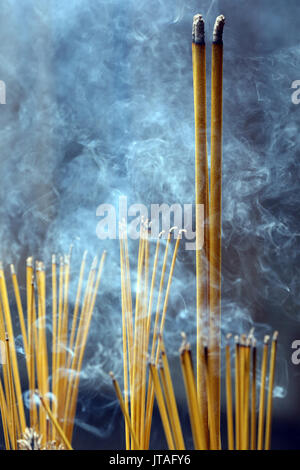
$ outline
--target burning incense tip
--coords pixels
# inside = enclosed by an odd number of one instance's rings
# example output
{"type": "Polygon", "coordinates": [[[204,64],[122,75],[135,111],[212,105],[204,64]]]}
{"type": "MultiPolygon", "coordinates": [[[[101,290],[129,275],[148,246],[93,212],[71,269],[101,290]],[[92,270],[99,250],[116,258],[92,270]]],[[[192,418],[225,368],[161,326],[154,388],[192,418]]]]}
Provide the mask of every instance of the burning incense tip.
{"type": "Polygon", "coordinates": [[[73,244],[70,244],[68,256],[69,256],[69,260],[71,257],[73,248],[73,244]]]}
{"type": "Polygon", "coordinates": [[[11,274],[14,275],[15,273],[15,269],[13,264],[10,265],[11,274]]]}
{"type": "Polygon", "coordinates": [[[52,264],[56,264],[56,255],[54,254],[52,254],[52,264]]]}
{"type": "Polygon", "coordinates": [[[213,43],[220,44],[222,44],[223,40],[222,41],[223,35],[223,30],[225,22],[225,17],[222,15],[221,15],[216,18],[216,19],[213,32],[213,43]]]}
{"type": "Polygon", "coordinates": [[[264,344],[268,344],[270,337],[269,335],[265,335],[264,340],[264,344]]]}
{"type": "Polygon", "coordinates": [[[5,340],[8,341],[9,341],[9,337],[7,332],[5,332],[5,340]]]}
{"type": "Polygon", "coordinates": [[[112,371],[110,372],[109,373],[109,374],[112,380],[114,381],[115,379],[115,377],[112,371]]]}
{"type": "Polygon", "coordinates": [[[28,257],[26,261],[26,265],[29,267],[32,267],[33,265],[33,261],[32,257],[28,257]]]}
{"type": "Polygon", "coordinates": [[[273,335],[273,336],[272,340],[275,341],[277,341],[279,332],[277,331],[275,331],[273,335]]]}
{"type": "Polygon", "coordinates": [[[186,350],[188,346],[186,333],[185,332],[181,332],[182,342],[180,349],[179,348],[179,353],[182,354],[184,350],[186,350]]]}
{"type": "Polygon", "coordinates": [[[92,263],[91,270],[96,270],[97,266],[97,256],[95,256],[92,263]]]}
{"type": "Polygon", "coordinates": [[[192,34],[192,41],[196,44],[205,44],[205,25],[204,20],[201,14],[196,14],[193,19],[192,34]]]}
{"type": "Polygon", "coordinates": [[[183,341],[186,342],[187,341],[187,337],[185,332],[181,332],[181,336],[183,341]]]}
{"type": "Polygon", "coordinates": [[[240,343],[243,347],[246,343],[246,338],[247,338],[245,334],[242,334],[240,337],[240,343]]]}

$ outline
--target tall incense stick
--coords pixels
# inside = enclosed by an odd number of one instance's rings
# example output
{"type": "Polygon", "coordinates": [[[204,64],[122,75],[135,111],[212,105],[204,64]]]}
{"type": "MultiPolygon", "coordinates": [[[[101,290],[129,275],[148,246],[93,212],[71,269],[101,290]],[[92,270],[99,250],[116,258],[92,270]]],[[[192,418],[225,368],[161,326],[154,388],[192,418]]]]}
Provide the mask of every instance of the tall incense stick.
{"type": "Polygon", "coordinates": [[[223,71],[223,42],[222,38],[225,19],[223,15],[216,18],[213,35],[212,54],[211,85],[211,153],[210,196],[209,233],[209,244],[210,279],[209,288],[210,316],[209,353],[209,365],[214,407],[213,409],[216,431],[218,435],[218,442],[220,447],[220,345],[221,339],[220,334],[221,312],[221,191],[222,169],[222,103],[223,71]]]}
{"type": "Polygon", "coordinates": [[[193,78],[194,90],[195,139],[195,185],[196,207],[196,276],[197,310],[196,314],[197,322],[197,395],[202,416],[203,416],[204,431],[208,439],[208,428],[207,399],[204,368],[203,345],[203,338],[207,333],[208,279],[207,264],[208,252],[208,226],[207,222],[209,213],[209,198],[207,157],[206,114],[206,56],[204,22],[203,17],[199,14],[194,16],[193,22],[192,37],[193,78]],[[204,229],[203,231],[203,222],[205,222],[204,229]]]}

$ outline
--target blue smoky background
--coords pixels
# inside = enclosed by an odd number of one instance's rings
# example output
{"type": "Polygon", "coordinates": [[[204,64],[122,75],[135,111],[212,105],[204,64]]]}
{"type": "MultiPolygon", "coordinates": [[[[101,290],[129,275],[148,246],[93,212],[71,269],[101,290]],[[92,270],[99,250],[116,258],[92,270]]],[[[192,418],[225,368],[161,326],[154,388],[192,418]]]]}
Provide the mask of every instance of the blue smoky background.
{"type": "MultiPolygon", "coordinates": [[[[99,240],[96,234],[97,222],[96,209],[101,204],[113,204],[117,209],[120,196],[126,196],[129,204],[186,204],[194,202],[194,133],[191,46],[191,29],[193,14],[202,13],[206,23],[208,90],[208,123],[210,99],[210,43],[215,17],[222,13],[226,18],[224,37],[224,87],[222,277],[222,317],[224,334],[248,332],[253,326],[260,345],[264,334],[279,329],[279,349],[274,393],[273,448],[298,448],[300,435],[300,366],[291,364],[292,342],[300,337],[300,241],[299,142],[300,108],[292,102],[292,82],[300,78],[300,64],[299,0],[222,0],[216,1],[200,0],[68,0],[4,0],[0,9],[0,79],[6,83],[6,104],[0,108],[0,255],[6,268],[14,262],[25,294],[24,265],[27,256],[41,257],[49,268],[52,253],[65,253],[73,243],[70,304],[75,299],[77,274],[83,251],[87,248],[91,257],[104,249],[108,251],[103,280],[95,310],[81,377],[74,443],[76,449],[124,448],[123,420],[108,374],[111,369],[122,382],[122,351],[119,246],[118,240],[99,240]]],[[[183,249],[182,244],[175,270],[165,328],[167,350],[170,357],[180,412],[188,444],[192,444],[178,355],[181,331],[186,330],[193,347],[195,343],[195,255],[183,249]]],[[[155,413],[151,448],[166,448],[160,417],[155,413]]],[[[130,248],[134,270],[137,245],[131,241],[130,248]]],[[[19,341],[19,357],[24,353],[19,341]]]]}

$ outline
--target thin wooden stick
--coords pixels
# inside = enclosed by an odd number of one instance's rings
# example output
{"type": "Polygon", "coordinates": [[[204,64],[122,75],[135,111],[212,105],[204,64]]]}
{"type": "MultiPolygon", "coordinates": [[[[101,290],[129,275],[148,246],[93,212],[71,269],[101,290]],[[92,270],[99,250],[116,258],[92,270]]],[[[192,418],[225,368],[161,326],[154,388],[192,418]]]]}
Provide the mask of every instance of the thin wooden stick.
{"type": "Polygon", "coordinates": [[[132,365],[133,357],[132,359],[134,346],[133,343],[133,319],[132,296],[131,287],[130,266],[128,245],[127,228],[124,223],[124,229],[122,233],[124,237],[124,248],[125,268],[126,302],[127,321],[128,341],[128,359],[129,371],[131,378],[131,383],[132,381],[133,369],[132,365]]]}
{"type": "MultiPolygon", "coordinates": [[[[29,390],[31,394],[35,388],[35,380],[34,345],[33,323],[34,307],[34,290],[33,267],[33,261],[31,256],[26,259],[26,289],[27,311],[27,326],[28,348],[28,355],[26,358],[28,376],[29,390]]],[[[30,395],[30,424],[33,429],[37,425],[37,413],[35,401],[30,395]]]]}
{"type": "Polygon", "coordinates": [[[246,335],[242,334],[240,338],[240,349],[239,353],[240,353],[239,359],[240,369],[240,449],[243,450],[244,442],[244,430],[245,432],[243,416],[244,416],[244,407],[245,385],[245,345],[246,335]]]}
{"type": "Polygon", "coordinates": [[[172,380],[170,372],[169,365],[165,349],[164,343],[161,337],[161,355],[165,378],[166,380],[166,392],[168,395],[170,404],[172,420],[174,432],[174,436],[177,450],[185,450],[185,446],[178,412],[172,380]]]}
{"type": "Polygon", "coordinates": [[[119,385],[112,372],[110,372],[110,375],[112,379],[116,394],[119,401],[120,405],[124,418],[127,423],[128,427],[130,431],[131,437],[134,443],[134,447],[138,450],[139,450],[139,444],[132,426],[130,418],[126,409],[125,405],[119,385]]]}
{"type": "Polygon", "coordinates": [[[195,417],[196,426],[197,430],[196,431],[199,436],[199,448],[202,450],[207,450],[208,448],[207,434],[206,434],[203,421],[199,407],[199,404],[197,398],[196,382],[193,367],[191,354],[191,350],[189,344],[187,344],[186,349],[186,362],[187,376],[191,398],[193,416],[195,417]]]}
{"type": "Polygon", "coordinates": [[[51,411],[51,410],[47,402],[42,395],[38,392],[37,393],[42,404],[45,410],[57,432],[65,446],[67,450],[73,450],[73,449],[69,441],[61,427],[59,423],[51,411]]]}
{"type": "MultiPolygon", "coordinates": [[[[42,290],[41,272],[42,268],[42,263],[38,261],[36,263],[36,276],[37,290],[38,312],[38,341],[36,347],[37,375],[39,388],[43,394],[47,394],[46,386],[47,376],[46,376],[45,353],[44,320],[44,313],[43,302],[44,300],[42,290]]],[[[42,437],[42,441],[44,445],[46,443],[47,435],[47,415],[44,409],[40,409],[40,430],[42,437]]]]}
{"type": "Polygon", "coordinates": [[[160,311],[160,307],[162,299],[163,289],[166,269],[167,265],[167,261],[169,248],[171,237],[171,232],[169,232],[167,239],[163,261],[159,288],[157,300],[156,311],[154,325],[152,343],[151,353],[151,357],[154,358],[156,344],[158,332],[159,323],[160,311]]]}
{"type": "Polygon", "coordinates": [[[2,383],[0,380],[0,402],[1,414],[3,430],[6,450],[10,450],[10,443],[8,433],[8,423],[7,425],[8,418],[8,414],[6,402],[3,389],[2,383]]]}
{"type": "Polygon", "coordinates": [[[134,367],[134,381],[133,385],[134,397],[132,419],[136,426],[135,430],[138,439],[141,445],[141,427],[143,426],[141,413],[142,411],[142,373],[143,361],[142,354],[144,337],[143,330],[143,320],[144,312],[143,308],[145,281],[146,242],[145,235],[145,223],[142,218],[141,227],[139,248],[138,271],[136,301],[135,313],[134,346],[134,357],[133,361],[134,367]]]}
{"type": "MultiPolygon", "coordinates": [[[[64,261],[62,256],[60,256],[59,261],[59,283],[58,306],[58,314],[57,331],[56,358],[55,371],[52,373],[55,373],[55,391],[54,395],[57,402],[57,408],[59,407],[60,401],[59,399],[61,390],[61,370],[60,370],[62,362],[62,331],[63,309],[64,275],[64,261]]],[[[58,417],[61,410],[57,409],[58,417]]]]}
{"type": "Polygon", "coordinates": [[[243,444],[244,450],[248,450],[249,446],[249,407],[250,385],[250,340],[248,337],[244,348],[245,352],[244,366],[245,370],[244,375],[244,399],[243,403],[244,411],[244,421],[243,425],[244,429],[244,442],[243,444]]]}
{"type": "Polygon", "coordinates": [[[29,329],[31,325],[32,320],[30,316],[32,312],[31,309],[32,304],[31,299],[31,294],[32,292],[31,285],[33,273],[33,264],[32,257],[28,257],[26,260],[26,290],[27,310],[27,315],[28,343],[28,347],[30,351],[29,334],[29,329]]]}
{"type": "Polygon", "coordinates": [[[273,335],[271,350],[270,365],[269,373],[268,394],[267,405],[266,420],[265,443],[265,450],[269,450],[271,443],[271,435],[272,415],[272,411],[273,391],[274,385],[275,369],[276,359],[277,345],[278,333],[276,330],[273,335]]]}
{"type": "Polygon", "coordinates": [[[258,434],[257,450],[262,450],[263,446],[263,437],[264,425],[265,403],[265,388],[266,378],[267,366],[268,350],[268,346],[269,336],[266,335],[264,339],[263,354],[262,360],[261,377],[260,397],[259,408],[258,434]]]}
{"type": "Polygon", "coordinates": [[[187,371],[187,362],[186,345],[182,345],[180,353],[180,359],[186,394],[188,406],[190,421],[191,426],[194,445],[194,448],[197,450],[201,449],[201,445],[198,426],[197,425],[196,418],[193,411],[193,407],[194,408],[192,399],[191,392],[189,377],[187,371]]]}
{"type": "Polygon", "coordinates": [[[145,439],[145,410],[146,402],[145,404],[146,392],[147,364],[148,343],[149,341],[147,327],[148,319],[147,315],[148,311],[149,269],[149,249],[148,228],[148,224],[146,221],[145,230],[145,242],[144,240],[145,246],[144,272],[143,281],[143,301],[142,324],[142,336],[141,359],[141,400],[140,404],[141,408],[140,413],[140,441],[141,445],[144,445],[145,439]]]}
{"type": "MultiPolygon", "coordinates": [[[[57,341],[57,275],[56,256],[54,253],[52,256],[52,393],[54,398],[55,396],[56,386],[57,375],[56,375],[57,341]]],[[[52,411],[55,417],[57,413],[57,402],[56,397],[52,401],[52,411]]],[[[55,428],[53,425],[52,430],[52,440],[55,440],[55,428]]]]}
{"type": "Polygon", "coordinates": [[[207,156],[206,115],[206,51],[204,31],[204,21],[201,15],[195,15],[193,21],[193,36],[192,47],[193,69],[194,99],[195,129],[195,185],[196,207],[196,266],[197,320],[197,392],[199,404],[204,424],[205,432],[208,440],[208,426],[207,399],[205,379],[203,336],[207,336],[208,292],[208,263],[207,263],[209,247],[208,217],[209,213],[209,190],[207,156]],[[204,209],[204,221],[201,211],[201,205],[204,209]]]}
{"type": "Polygon", "coordinates": [[[12,446],[13,450],[17,450],[16,426],[16,414],[14,398],[13,387],[13,378],[12,373],[11,358],[8,334],[6,332],[6,338],[5,336],[6,344],[6,366],[8,371],[9,385],[9,402],[10,416],[9,418],[11,423],[12,429],[12,446]]]}
{"type": "Polygon", "coordinates": [[[140,432],[140,395],[139,391],[140,383],[139,379],[140,371],[140,357],[139,353],[140,349],[141,321],[141,310],[140,308],[142,276],[144,260],[144,248],[143,225],[143,220],[141,220],[140,227],[139,247],[138,256],[137,281],[136,288],[135,318],[134,323],[134,339],[133,362],[133,370],[131,388],[131,421],[137,437],[139,440],[140,432]]]}
{"type": "Polygon", "coordinates": [[[207,346],[205,346],[204,355],[205,353],[205,365],[206,379],[207,389],[208,405],[208,409],[209,431],[210,429],[209,435],[210,439],[209,444],[209,450],[218,450],[219,446],[217,430],[216,429],[216,425],[214,417],[214,410],[215,402],[214,404],[213,383],[209,376],[210,371],[209,366],[209,355],[207,346]]]}
{"type": "Polygon", "coordinates": [[[38,420],[36,403],[33,394],[34,392],[36,383],[35,382],[35,356],[34,352],[35,344],[37,344],[36,322],[35,319],[35,309],[34,286],[34,279],[32,274],[32,277],[30,287],[31,290],[30,295],[28,291],[28,297],[30,300],[31,304],[29,308],[31,312],[28,312],[28,319],[30,320],[30,324],[28,326],[28,333],[29,355],[28,360],[29,364],[28,371],[28,379],[30,395],[30,424],[32,428],[36,428],[38,420]]]}
{"type": "Polygon", "coordinates": [[[235,443],[236,441],[235,448],[236,450],[240,450],[240,407],[241,409],[240,402],[240,350],[239,337],[235,335],[235,430],[236,438],[235,443]]]}
{"type": "Polygon", "coordinates": [[[150,336],[151,324],[152,314],[153,300],[155,284],[157,271],[158,258],[160,245],[161,236],[163,235],[164,231],[162,231],[158,236],[155,253],[153,266],[151,283],[148,308],[147,330],[147,338],[151,337],[150,336]]]}
{"type": "MultiPolygon", "coordinates": [[[[123,239],[120,235],[120,254],[121,276],[121,284],[122,306],[122,329],[123,351],[123,362],[124,384],[125,406],[127,413],[129,417],[129,403],[128,392],[129,394],[128,385],[128,366],[127,343],[126,320],[126,308],[127,304],[126,299],[126,285],[124,255],[123,239]]],[[[125,432],[126,450],[130,450],[130,432],[128,424],[125,418],[125,432]]]]}
{"type": "MultiPolygon", "coordinates": [[[[227,416],[227,421],[228,443],[228,450],[234,450],[234,438],[233,415],[232,392],[231,364],[231,358],[230,345],[228,342],[226,345],[226,394],[227,416]]],[[[231,334],[227,334],[227,341],[231,339],[231,334]]]]}
{"type": "Polygon", "coordinates": [[[171,450],[175,450],[175,446],[171,429],[167,413],[165,404],[161,387],[158,374],[157,369],[154,363],[150,363],[149,366],[152,379],[154,386],[155,393],[160,413],[165,434],[169,449],[171,450]]]}
{"type": "MultiPolygon", "coordinates": [[[[157,349],[156,354],[156,361],[158,361],[160,349],[160,341],[163,335],[163,333],[168,303],[170,292],[173,276],[175,266],[181,237],[181,233],[186,232],[186,230],[182,229],[184,230],[179,230],[177,239],[175,245],[169,274],[167,286],[165,296],[161,319],[160,326],[157,349]]],[[[177,227],[173,227],[174,230],[177,227]]]]}
{"type": "Polygon", "coordinates": [[[69,344],[68,348],[70,352],[68,358],[67,369],[69,369],[71,364],[72,358],[72,352],[74,344],[75,335],[78,318],[78,317],[82,287],[84,276],[85,267],[87,254],[86,250],[83,255],[82,261],[81,264],[78,284],[75,303],[71,330],[69,344]]]}
{"type": "Polygon", "coordinates": [[[221,313],[221,193],[222,171],[222,90],[223,60],[223,44],[222,35],[225,20],[223,14],[216,19],[213,38],[212,51],[211,92],[211,159],[210,192],[209,233],[209,256],[210,268],[209,272],[210,278],[209,294],[210,310],[209,363],[209,375],[211,382],[211,390],[213,394],[212,398],[214,405],[212,409],[217,436],[218,448],[221,448],[220,435],[220,348],[221,339],[220,335],[221,313]]]}
{"type": "Polygon", "coordinates": [[[13,264],[10,265],[12,280],[14,291],[17,307],[19,317],[22,336],[23,340],[25,355],[29,354],[28,353],[28,343],[26,329],[22,304],[19,287],[18,281],[14,266],[13,264]]]}
{"type": "MultiPolygon", "coordinates": [[[[12,427],[12,422],[10,418],[10,399],[9,376],[9,371],[7,366],[3,366],[3,378],[5,390],[4,403],[6,414],[6,418],[9,434],[11,444],[14,439],[14,435],[12,427]]],[[[4,347],[5,351],[1,350],[2,357],[4,358],[4,363],[8,364],[4,357],[7,355],[6,349],[6,340],[5,342],[6,337],[5,324],[2,303],[0,299],[0,338],[2,342],[1,346],[5,345],[4,347]]]]}
{"type": "MultiPolygon", "coordinates": [[[[65,255],[64,259],[65,269],[64,276],[64,285],[63,308],[62,331],[62,347],[61,364],[63,368],[68,370],[68,358],[69,354],[67,354],[68,344],[69,308],[69,295],[70,273],[70,255],[65,255]]],[[[62,389],[60,402],[63,408],[65,403],[64,399],[66,396],[67,378],[67,374],[63,374],[61,387],[62,389]]]]}
{"type": "Polygon", "coordinates": [[[255,450],[256,448],[256,358],[257,354],[256,349],[256,341],[253,337],[252,344],[252,384],[251,391],[252,389],[251,396],[251,450],[255,450]]]}

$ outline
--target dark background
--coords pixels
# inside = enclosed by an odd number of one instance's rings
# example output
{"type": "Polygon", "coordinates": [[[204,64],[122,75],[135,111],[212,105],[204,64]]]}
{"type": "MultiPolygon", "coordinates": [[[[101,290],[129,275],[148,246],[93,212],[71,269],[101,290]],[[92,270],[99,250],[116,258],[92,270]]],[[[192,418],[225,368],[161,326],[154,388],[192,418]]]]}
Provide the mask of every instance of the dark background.
{"type": "MultiPolygon", "coordinates": [[[[51,252],[67,252],[70,244],[74,244],[73,262],[75,279],[82,252],[87,247],[91,256],[103,248],[108,248],[105,278],[97,304],[82,375],[74,447],[90,449],[124,448],[123,422],[107,373],[112,369],[121,378],[121,321],[118,241],[100,242],[96,235],[96,207],[105,202],[117,206],[119,195],[126,195],[129,203],[192,203],[194,198],[194,137],[191,53],[191,26],[193,15],[199,12],[205,16],[208,45],[216,15],[223,13],[226,17],[224,41],[223,260],[223,332],[241,333],[255,326],[259,343],[265,333],[280,329],[274,407],[273,448],[299,448],[300,426],[300,367],[291,363],[291,342],[300,337],[300,299],[299,134],[300,108],[291,102],[292,82],[300,78],[299,0],[231,0],[209,1],[161,0],[39,0],[1,1],[0,18],[0,77],[7,85],[7,103],[0,108],[0,253],[6,268],[11,261],[16,264],[21,284],[24,278],[24,260],[28,256],[42,257],[49,266],[51,252]]],[[[194,346],[195,315],[194,254],[180,249],[166,325],[166,342],[176,380],[178,400],[188,436],[188,422],[177,353],[180,342],[180,331],[185,330],[194,346]]],[[[165,444],[158,417],[153,428],[152,448],[163,448],[165,444]]],[[[132,243],[132,257],[136,254],[136,245],[132,243]]],[[[208,74],[210,63],[210,50],[208,46],[208,74]]]]}

